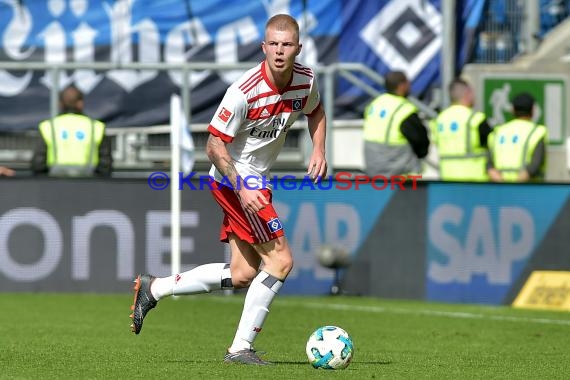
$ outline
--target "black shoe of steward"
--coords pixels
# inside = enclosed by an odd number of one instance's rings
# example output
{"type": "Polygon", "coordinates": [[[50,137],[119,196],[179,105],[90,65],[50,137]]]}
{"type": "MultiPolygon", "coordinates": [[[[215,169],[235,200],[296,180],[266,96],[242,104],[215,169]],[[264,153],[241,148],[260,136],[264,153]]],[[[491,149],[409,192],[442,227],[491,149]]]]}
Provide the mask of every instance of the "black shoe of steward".
{"type": "Polygon", "coordinates": [[[251,349],[245,349],[239,351],[235,353],[231,353],[227,352],[224,358],[224,363],[234,363],[252,365],[258,365],[262,366],[267,365],[272,365],[273,363],[262,360],[257,354],[255,350],[251,349]]]}
{"type": "Polygon", "coordinates": [[[152,295],[150,288],[151,283],[154,279],[154,277],[147,274],[138,275],[134,282],[135,282],[134,291],[134,300],[131,309],[134,312],[129,316],[132,320],[131,329],[135,334],[139,334],[142,328],[144,318],[149,311],[157,305],[157,300],[152,295]]]}

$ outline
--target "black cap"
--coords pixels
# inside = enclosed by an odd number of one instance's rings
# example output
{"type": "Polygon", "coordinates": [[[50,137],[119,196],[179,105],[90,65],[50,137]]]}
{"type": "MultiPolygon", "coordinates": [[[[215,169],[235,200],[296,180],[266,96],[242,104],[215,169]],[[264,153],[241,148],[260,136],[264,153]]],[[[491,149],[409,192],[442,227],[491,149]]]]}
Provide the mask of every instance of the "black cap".
{"type": "Polygon", "coordinates": [[[535,101],[534,97],[530,93],[524,92],[515,96],[512,101],[513,111],[518,114],[526,114],[531,115],[532,111],[535,101]]]}

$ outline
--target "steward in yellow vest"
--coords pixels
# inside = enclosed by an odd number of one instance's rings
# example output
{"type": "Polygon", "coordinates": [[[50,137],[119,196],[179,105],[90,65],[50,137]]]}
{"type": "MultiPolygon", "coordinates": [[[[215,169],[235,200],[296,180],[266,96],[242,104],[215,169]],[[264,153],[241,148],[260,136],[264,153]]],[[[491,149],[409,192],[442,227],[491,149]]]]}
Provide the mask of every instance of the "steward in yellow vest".
{"type": "Polygon", "coordinates": [[[462,79],[457,78],[450,83],[449,92],[452,105],[440,113],[432,125],[432,135],[438,150],[440,179],[447,181],[488,181],[487,166],[487,144],[488,136],[492,130],[488,123],[485,115],[472,109],[474,102],[474,94],[470,85],[462,79]]]}
{"type": "Polygon", "coordinates": [[[428,155],[429,141],[427,130],[420,119],[418,115],[416,106],[407,99],[410,89],[410,83],[404,73],[399,71],[395,71],[387,74],[385,78],[385,86],[387,93],[381,95],[372,101],[365,109],[363,133],[364,137],[364,155],[365,171],[369,176],[382,175],[388,176],[395,175],[402,175],[421,172],[421,166],[420,159],[428,155]]]}
{"type": "Polygon", "coordinates": [[[521,93],[512,100],[514,119],[502,125],[495,127],[489,138],[489,158],[487,166],[490,178],[496,182],[523,182],[544,180],[546,168],[546,147],[548,135],[546,127],[532,121],[533,111],[535,101],[531,94],[521,93]]]}
{"type": "Polygon", "coordinates": [[[35,174],[48,174],[52,176],[72,177],[79,176],[110,176],[112,169],[111,143],[105,134],[105,124],[100,121],[91,118],[83,114],[83,95],[75,86],[69,86],[60,93],[60,110],[61,114],[54,118],[42,121],[39,125],[39,131],[41,135],[41,140],[36,147],[32,161],[32,169],[35,174]]]}

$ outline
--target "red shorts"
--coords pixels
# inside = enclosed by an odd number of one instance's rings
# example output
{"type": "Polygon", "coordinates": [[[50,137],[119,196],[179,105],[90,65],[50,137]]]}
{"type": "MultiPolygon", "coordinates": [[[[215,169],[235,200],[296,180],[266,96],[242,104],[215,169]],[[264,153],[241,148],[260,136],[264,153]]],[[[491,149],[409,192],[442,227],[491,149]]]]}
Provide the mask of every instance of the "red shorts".
{"type": "Polygon", "coordinates": [[[239,238],[250,243],[261,243],[273,240],[284,235],[283,226],[272,204],[272,192],[268,189],[260,189],[263,195],[269,200],[269,204],[263,209],[255,214],[251,214],[244,209],[239,199],[233,190],[214,181],[211,192],[217,203],[221,206],[224,213],[224,217],[220,234],[220,240],[227,243],[229,233],[234,233],[239,238]]]}

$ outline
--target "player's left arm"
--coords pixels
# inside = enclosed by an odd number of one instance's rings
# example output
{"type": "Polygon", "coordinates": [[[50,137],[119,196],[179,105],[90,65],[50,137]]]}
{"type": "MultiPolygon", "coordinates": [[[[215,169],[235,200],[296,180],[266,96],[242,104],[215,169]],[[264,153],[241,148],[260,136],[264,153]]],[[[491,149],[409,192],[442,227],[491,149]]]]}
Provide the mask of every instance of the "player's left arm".
{"type": "Polygon", "coordinates": [[[323,108],[320,103],[315,110],[311,114],[307,115],[309,132],[313,143],[313,148],[308,167],[308,173],[312,179],[316,180],[325,176],[327,172],[327,165],[325,153],[326,129],[326,116],[323,108]]]}
{"type": "Polygon", "coordinates": [[[319,177],[322,178],[327,174],[327,165],[325,152],[326,146],[326,116],[320,99],[320,95],[318,89],[317,78],[313,77],[308,98],[303,109],[303,113],[307,116],[309,133],[313,144],[313,148],[309,163],[307,172],[310,177],[317,182],[319,177]]]}

